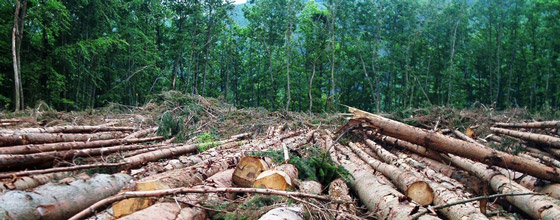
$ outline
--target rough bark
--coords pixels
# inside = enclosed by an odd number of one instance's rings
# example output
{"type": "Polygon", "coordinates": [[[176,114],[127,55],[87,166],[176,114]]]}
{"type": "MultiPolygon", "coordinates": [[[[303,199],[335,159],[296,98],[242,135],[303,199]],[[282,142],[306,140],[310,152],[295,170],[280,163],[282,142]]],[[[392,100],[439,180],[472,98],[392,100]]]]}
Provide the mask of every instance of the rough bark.
{"type": "MultiPolygon", "coordinates": [[[[417,209],[421,210],[425,209],[401,199],[405,196],[394,189],[391,183],[382,176],[376,175],[374,170],[370,168],[359,158],[353,153],[341,147],[336,146],[336,152],[330,151],[331,158],[351,173],[354,178],[350,183],[350,185],[357,193],[361,201],[367,206],[368,210],[374,214],[379,219],[407,219],[413,214],[413,210],[417,209]]],[[[419,218],[424,220],[433,219],[440,219],[431,215],[426,215],[419,218]]]]}
{"type": "Polygon", "coordinates": [[[547,135],[524,132],[505,129],[492,127],[493,128],[490,128],[493,132],[519,138],[524,140],[531,141],[542,144],[552,147],[556,148],[560,148],[560,138],[547,135]]]}
{"type": "Polygon", "coordinates": [[[302,208],[300,207],[281,207],[270,210],[258,219],[260,220],[284,220],[288,219],[293,220],[304,220],[304,213],[302,208]]]}
{"type": "Polygon", "coordinates": [[[437,161],[441,161],[443,160],[439,154],[439,152],[433,150],[425,147],[401,140],[392,137],[379,135],[369,135],[369,136],[374,138],[387,144],[391,144],[392,146],[396,146],[407,150],[413,152],[420,154],[435,160],[437,161]]]}
{"type": "Polygon", "coordinates": [[[546,181],[543,181],[535,177],[518,172],[509,170],[502,168],[497,168],[498,171],[503,175],[525,187],[530,190],[541,193],[546,194],[551,197],[556,199],[560,199],[560,183],[550,183],[546,181]]]}
{"type": "Polygon", "coordinates": [[[73,149],[94,148],[123,144],[131,144],[147,142],[162,140],[164,137],[159,136],[157,137],[144,138],[134,139],[118,139],[102,140],[94,141],[72,142],[51,143],[45,144],[36,144],[20,145],[12,146],[0,147],[0,154],[27,154],[43,152],[54,151],[69,150],[73,149]]]}
{"type": "Polygon", "coordinates": [[[426,182],[410,171],[408,170],[401,169],[393,165],[382,162],[371,157],[361,150],[354,145],[349,145],[350,149],[360,158],[374,169],[387,177],[392,180],[392,182],[396,184],[401,191],[405,192],[405,194],[413,200],[421,205],[428,205],[432,203],[434,198],[433,191],[429,185],[426,182]]]}
{"type": "Polygon", "coordinates": [[[33,219],[65,219],[94,203],[102,199],[117,193],[130,179],[129,175],[121,174],[109,175],[103,174],[99,174],[86,181],[82,180],[75,181],[68,185],[64,184],[48,184],[40,187],[31,192],[17,191],[9,191],[0,196],[0,219],[20,219],[24,220],[33,219]]]}
{"type": "Polygon", "coordinates": [[[0,147],[5,146],[14,145],[37,144],[61,142],[82,141],[104,140],[111,139],[122,138],[122,132],[100,132],[102,133],[86,134],[67,134],[45,133],[24,133],[4,134],[0,134],[0,147]]]}
{"type": "MultiPolygon", "coordinates": [[[[488,182],[494,191],[501,194],[512,193],[530,193],[530,190],[510,180],[510,179],[484,164],[471,161],[467,159],[451,155],[446,158],[455,165],[472,173],[482,179],[488,182]]],[[[538,219],[560,219],[560,208],[552,198],[544,195],[527,195],[528,196],[505,197],[509,202],[533,218],[538,219]]]]}
{"type": "Polygon", "coordinates": [[[544,121],[542,122],[536,122],[516,123],[496,123],[493,125],[497,127],[514,128],[560,128],[560,121],[544,121]]]}
{"type": "Polygon", "coordinates": [[[41,174],[54,173],[84,169],[94,168],[107,167],[114,167],[123,166],[127,164],[125,163],[98,163],[96,164],[91,164],[81,165],[69,167],[60,167],[38,170],[29,170],[16,172],[6,173],[0,173],[0,178],[10,178],[24,176],[37,175],[41,174]]]}
{"type": "MultiPolygon", "coordinates": [[[[527,159],[491,149],[481,147],[475,144],[445,136],[436,132],[426,130],[414,127],[369,113],[367,118],[356,118],[351,120],[348,126],[352,126],[363,123],[377,129],[379,133],[407,141],[419,145],[428,146],[432,149],[453,154],[471,159],[491,165],[497,165],[506,168],[510,168],[540,178],[553,181],[560,181],[560,169],[547,166],[527,159]]],[[[353,108],[351,111],[356,112],[353,108]]]]}

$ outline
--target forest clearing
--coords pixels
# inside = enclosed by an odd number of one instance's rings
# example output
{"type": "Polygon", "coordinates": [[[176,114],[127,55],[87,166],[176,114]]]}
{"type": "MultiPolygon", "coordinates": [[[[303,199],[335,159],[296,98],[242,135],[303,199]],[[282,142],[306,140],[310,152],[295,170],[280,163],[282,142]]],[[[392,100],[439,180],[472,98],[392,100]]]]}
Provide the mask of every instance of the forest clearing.
{"type": "Polygon", "coordinates": [[[379,115],[348,107],[348,113],[310,115],[285,111],[271,112],[261,109],[238,109],[216,99],[187,95],[171,91],[141,107],[117,105],[86,112],[59,112],[46,108],[31,109],[25,112],[2,114],[13,117],[1,119],[0,158],[1,169],[0,219],[300,219],[560,219],[560,147],[560,121],[535,121],[525,108],[499,112],[491,109],[459,110],[442,108],[412,110],[406,117],[387,114],[379,115]]]}

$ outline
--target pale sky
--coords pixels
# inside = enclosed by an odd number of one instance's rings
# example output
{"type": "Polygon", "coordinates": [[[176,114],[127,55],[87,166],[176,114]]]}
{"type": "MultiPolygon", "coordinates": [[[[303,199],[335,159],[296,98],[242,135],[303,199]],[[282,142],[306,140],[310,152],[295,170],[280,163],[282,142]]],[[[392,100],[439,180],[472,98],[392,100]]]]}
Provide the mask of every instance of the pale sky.
{"type": "Polygon", "coordinates": [[[247,2],[247,0],[234,0],[234,4],[242,4],[247,2]]]}

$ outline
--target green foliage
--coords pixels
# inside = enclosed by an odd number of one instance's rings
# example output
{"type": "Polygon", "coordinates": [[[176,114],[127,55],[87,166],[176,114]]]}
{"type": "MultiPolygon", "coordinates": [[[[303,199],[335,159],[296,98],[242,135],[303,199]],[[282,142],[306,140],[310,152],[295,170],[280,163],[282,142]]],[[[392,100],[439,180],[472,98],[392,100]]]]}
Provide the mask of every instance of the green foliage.
{"type": "Polygon", "coordinates": [[[213,148],[217,146],[218,144],[213,142],[217,140],[216,139],[214,135],[208,132],[204,132],[197,137],[196,143],[200,144],[202,144],[198,146],[199,152],[203,152],[211,148],[213,148]],[[203,144],[203,143],[207,143],[208,144],[203,144]]]}
{"type": "MultiPolygon", "coordinates": [[[[269,207],[286,200],[285,198],[279,196],[271,195],[255,195],[243,203],[228,203],[228,202],[217,205],[212,206],[212,208],[220,210],[235,210],[232,212],[218,213],[211,218],[217,220],[237,220],[254,219],[258,218],[268,210],[270,209],[266,207],[269,207]]],[[[289,199],[287,203],[291,203],[291,199],[289,199]]]]}
{"type": "Polygon", "coordinates": [[[182,116],[174,116],[169,112],[167,112],[163,114],[159,120],[158,129],[157,134],[165,137],[166,139],[172,137],[176,137],[176,141],[181,141],[185,140],[184,119],[182,116]]]}
{"type": "MultiPolygon", "coordinates": [[[[334,165],[332,160],[327,153],[323,152],[314,146],[306,148],[301,152],[298,152],[298,155],[290,155],[290,159],[289,163],[294,165],[298,170],[298,178],[304,180],[310,180],[317,181],[324,185],[329,185],[335,178],[342,178],[347,182],[351,179],[351,174],[341,166],[334,165]],[[306,156],[299,156],[304,155],[306,156]]],[[[259,156],[266,156],[272,158],[275,162],[280,163],[284,161],[282,149],[278,151],[270,150],[269,151],[259,152],[253,152],[252,155],[259,156]]]]}

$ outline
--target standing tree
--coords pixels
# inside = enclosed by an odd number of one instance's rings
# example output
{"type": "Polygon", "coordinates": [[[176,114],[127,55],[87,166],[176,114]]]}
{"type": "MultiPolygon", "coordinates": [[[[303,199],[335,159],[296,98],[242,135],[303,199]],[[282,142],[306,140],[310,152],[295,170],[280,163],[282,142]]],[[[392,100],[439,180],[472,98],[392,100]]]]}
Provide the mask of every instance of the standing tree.
{"type": "Polygon", "coordinates": [[[24,109],[24,100],[23,89],[21,79],[21,44],[23,36],[24,20],[26,16],[27,6],[27,0],[17,0],[16,2],[14,20],[12,35],[12,46],[13,68],[14,72],[15,94],[15,110],[18,111],[24,109]]]}

